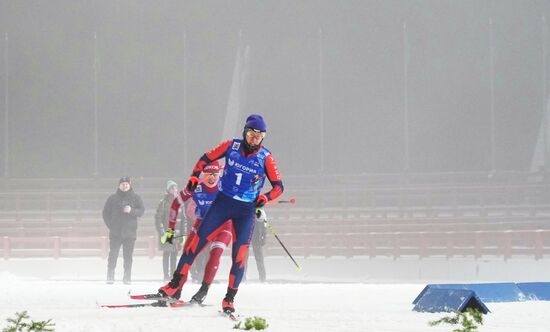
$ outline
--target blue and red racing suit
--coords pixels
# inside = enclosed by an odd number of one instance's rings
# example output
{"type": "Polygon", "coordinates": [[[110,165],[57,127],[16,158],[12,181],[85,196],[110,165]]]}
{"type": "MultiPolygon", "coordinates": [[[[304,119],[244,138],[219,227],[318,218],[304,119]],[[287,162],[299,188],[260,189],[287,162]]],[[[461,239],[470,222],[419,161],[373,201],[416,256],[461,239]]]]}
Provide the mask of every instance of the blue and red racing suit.
{"type": "MultiPolygon", "coordinates": [[[[192,197],[192,202],[187,206],[194,208],[191,214],[194,221],[192,229],[191,229],[185,242],[184,248],[193,242],[198,228],[216,196],[219,190],[218,185],[211,187],[205,185],[199,184],[193,193],[189,194],[186,190],[179,191],[179,195],[182,200],[174,199],[170,211],[170,220],[176,220],[181,205],[180,201],[186,202],[192,197]]],[[[220,259],[223,252],[229,245],[233,236],[233,229],[231,221],[227,220],[222,226],[219,232],[213,238],[209,257],[206,263],[203,279],[202,281],[208,284],[212,283],[218,270],[220,259]]]]}
{"type": "Polygon", "coordinates": [[[225,166],[223,175],[220,180],[220,189],[197,230],[196,236],[186,244],[178,265],[177,270],[185,280],[191,265],[197,255],[222,229],[225,221],[231,219],[233,223],[234,242],[232,248],[232,265],[229,278],[229,288],[237,289],[242,279],[246,262],[246,258],[252,235],[255,222],[255,202],[259,195],[266,177],[270,181],[272,189],[265,194],[268,200],[273,200],[280,196],[284,190],[283,184],[275,161],[269,150],[262,146],[252,154],[245,155],[241,138],[222,142],[213,149],[202,156],[194,167],[192,175],[198,177],[206,164],[225,157],[225,166]]]}

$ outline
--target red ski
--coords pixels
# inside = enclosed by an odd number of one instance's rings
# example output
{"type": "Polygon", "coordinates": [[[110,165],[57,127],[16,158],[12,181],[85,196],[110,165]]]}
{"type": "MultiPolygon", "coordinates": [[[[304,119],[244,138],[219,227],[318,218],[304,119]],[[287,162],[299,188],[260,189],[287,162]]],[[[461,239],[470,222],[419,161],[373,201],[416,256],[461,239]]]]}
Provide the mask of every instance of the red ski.
{"type": "Polygon", "coordinates": [[[133,295],[129,293],[130,298],[136,300],[154,300],[154,302],[144,303],[124,304],[104,305],[100,305],[100,307],[111,308],[127,308],[150,307],[168,307],[177,308],[182,307],[187,304],[187,303],[182,300],[164,297],[159,294],[147,294],[133,295]]]}
{"type": "Polygon", "coordinates": [[[143,294],[134,294],[128,293],[128,294],[131,299],[138,300],[151,300],[170,301],[180,301],[180,300],[167,297],[157,293],[143,294]]]}
{"type": "Polygon", "coordinates": [[[179,302],[173,302],[175,303],[163,301],[156,301],[154,302],[144,303],[126,304],[104,305],[100,305],[100,307],[105,308],[128,308],[149,307],[168,307],[177,308],[182,307],[186,304],[183,301],[179,302]]]}

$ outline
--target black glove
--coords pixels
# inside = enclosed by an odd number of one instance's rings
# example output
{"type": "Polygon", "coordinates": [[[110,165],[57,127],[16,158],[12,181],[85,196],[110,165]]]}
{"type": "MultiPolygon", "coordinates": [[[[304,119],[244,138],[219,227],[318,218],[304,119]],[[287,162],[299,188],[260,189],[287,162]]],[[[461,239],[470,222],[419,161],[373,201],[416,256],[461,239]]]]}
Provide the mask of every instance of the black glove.
{"type": "Polygon", "coordinates": [[[199,183],[199,179],[195,176],[190,176],[186,188],[188,192],[190,194],[194,192],[199,183]]]}
{"type": "Polygon", "coordinates": [[[264,194],[260,195],[259,195],[255,202],[255,206],[258,208],[260,208],[264,206],[268,201],[268,199],[266,195],[264,194]]]}

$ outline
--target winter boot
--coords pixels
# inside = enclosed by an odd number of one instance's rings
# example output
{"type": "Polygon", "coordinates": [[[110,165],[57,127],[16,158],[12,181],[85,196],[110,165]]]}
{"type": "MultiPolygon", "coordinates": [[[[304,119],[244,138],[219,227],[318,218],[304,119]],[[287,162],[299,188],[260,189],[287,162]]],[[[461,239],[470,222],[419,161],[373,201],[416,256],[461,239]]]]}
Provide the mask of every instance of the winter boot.
{"type": "Polygon", "coordinates": [[[131,284],[131,272],[127,270],[125,270],[124,273],[123,279],[123,283],[127,285],[131,284]]]}
{"type": "Polygon", "coordinates": [[[195,295],[193,295],[190,302],[193,303],[195,303],[202,304],[204,300],[207,295],[210,285],[210,284],[203,282],[200,288],[195,295]]]}
{"type": "Polygon", "coordinates": [[[161,296],[168,297],[175,299],[179,299],[181,296],[181,290],[186,280],[178,271],[175,271],[172,280],[158,290],[158,292],[161,296]]]}
{"type": "Polygon", "coordinates": [[[108,284],[113,284],[114,282],[114,277],[115,271],[110,269],[109,269],[107,273],[107,277],[106,282],[108,284]]]}
{"type": "Polygon", "coordinates": [[[234,297],[237,292],[237,289],[228,288],[225,297],[222,302],[222,311],[226,313],[231,313],[235,312],[234,305],[233,306],[234,297]]]}
{"type": "Polygon", "coordinates": [[[265,271],[262,275],[262,273],[259,274],[259,280],[261,283],[265,283],[266,281],[265,271]]]}

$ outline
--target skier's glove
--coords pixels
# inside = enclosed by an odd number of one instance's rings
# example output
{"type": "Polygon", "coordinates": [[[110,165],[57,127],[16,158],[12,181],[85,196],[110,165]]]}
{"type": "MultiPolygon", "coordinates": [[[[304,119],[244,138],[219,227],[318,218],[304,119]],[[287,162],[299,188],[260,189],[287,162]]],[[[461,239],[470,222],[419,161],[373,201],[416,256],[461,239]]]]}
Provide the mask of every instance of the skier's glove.
{"type": "Polygon", "coordinates": [[[255,202],[255,206],[258,208],[260,208],[264,206],[268,201],[268,199],[266,195],[264,194],[260,195],[259,195],[255,202]]]}
{"type": "Polygon", "coordinates": [[[199,180],[196,176],[190,176],[186,187],[188,193],[193,193],[197,186],[198,186],[199,180]]]}
{"type": "Polygon", "coordinates": [[[266,214],[264,210],[260,208],[257,208],[256,211],[256,217],[258,221],[262,221],[262,222],[266,220],[267,218],[266,214]]]}
{"type": "Polygon", "coordinates": [[[172,244],[173,242],[174,234],[174,230],[172,229],[168,229],[165,233],[161,238],[161,243],[163,244],[167,243],[172,244]]]}

